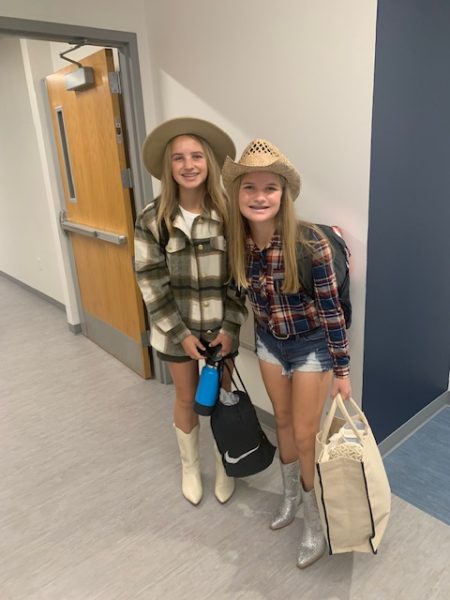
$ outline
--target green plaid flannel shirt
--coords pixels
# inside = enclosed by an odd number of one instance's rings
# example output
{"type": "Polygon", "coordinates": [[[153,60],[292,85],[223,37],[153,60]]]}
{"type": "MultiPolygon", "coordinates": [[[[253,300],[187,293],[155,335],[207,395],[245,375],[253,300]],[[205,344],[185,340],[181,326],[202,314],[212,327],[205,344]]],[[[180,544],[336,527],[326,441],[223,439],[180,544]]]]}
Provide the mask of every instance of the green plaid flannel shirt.
{"type": "Polygon", "coordinates": [[[156,200],[147,205],[137,217],[135,232],[135,257],[134,261],[136,276],[151,322],[150,343],[157,351],[174,356],[185,356],[181,343],[190,334],[211,341],[221,329],[233,338],[233,352],[238,348],[240,327],[247,317],[244,294],[238,293],[235,287],[227,284],[228,275],[226,243],[221,222],[215,210],[210,214],[205,212],[194,219],[190,236],[180,210],[173,220],[173,230],[164,248],[160,243],[160,234],[156,225],[156,200]]]}

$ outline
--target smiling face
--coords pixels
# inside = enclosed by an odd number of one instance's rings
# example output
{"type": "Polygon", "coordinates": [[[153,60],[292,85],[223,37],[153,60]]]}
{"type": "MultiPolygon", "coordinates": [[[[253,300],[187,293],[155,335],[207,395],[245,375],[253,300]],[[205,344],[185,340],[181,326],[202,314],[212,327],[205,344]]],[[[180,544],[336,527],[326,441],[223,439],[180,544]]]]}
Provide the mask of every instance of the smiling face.
{"type": "Polygon", "coordinates": [[[280,176],[271,172],[261,171],[257,171],[245,174],[242,178],[239,190],[239,208],[241,213],[247,220],[252,228],[261,224],[266,228],[270,226],[275,230],[276,218],[280,208],[283,189],[282,180],[280,176]]]}
{"type": "Polygon", "coordinates": [[[175,138],[171,143],[171,165],[173,178],[180,187],[192,190],[198,188],[204,184],[208,175],[208,167],[205,152],[200,142],[194,137],[186,135],[182,135],[175,138]]]}

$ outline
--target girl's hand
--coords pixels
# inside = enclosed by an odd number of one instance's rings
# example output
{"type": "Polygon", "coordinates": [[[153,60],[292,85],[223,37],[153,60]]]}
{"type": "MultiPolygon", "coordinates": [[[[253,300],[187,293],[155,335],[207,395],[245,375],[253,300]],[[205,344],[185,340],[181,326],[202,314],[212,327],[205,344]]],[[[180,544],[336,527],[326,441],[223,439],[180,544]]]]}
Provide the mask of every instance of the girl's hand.
{"type": "Polygon", "coordinates": [[[232,348],[232,338],[228,334],[221,330],[214,340],[210,342],[209,346],[214,347],[220,344],[222,345],[220,353],[221,353],[222,357],[226,356],[231,352],[232,348]]]}
{"type": "Polygon", "coordinates": [[[199,352],[199,350],[205,351],[205,348],[198,338],[191,334],[184,339],[181,344],[185,352],[191,359],[195,360],[199,360],[205,357],[199,352]]]}
{"type": "Polygon", "coordinates": [[[331,393],[332,398],[334,399],[338,393],[341,395],[343,400],[349,399],[352,395],[352,391],[350,379],[349,377],[338,378],[340,377],[334,377],[331,393]]]}

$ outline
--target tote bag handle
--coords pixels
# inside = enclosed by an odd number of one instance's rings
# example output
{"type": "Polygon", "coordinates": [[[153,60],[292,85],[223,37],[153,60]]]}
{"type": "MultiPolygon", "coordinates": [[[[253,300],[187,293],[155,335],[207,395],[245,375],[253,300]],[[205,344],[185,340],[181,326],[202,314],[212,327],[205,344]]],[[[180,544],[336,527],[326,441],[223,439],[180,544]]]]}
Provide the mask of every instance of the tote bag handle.
{"type": "MultiPolygon", "coordinates": [[[[363,434],[356,426],[353,419],[350,415],[340,394],[337,394],[333,401],[328,414],[324,422],[321,436],[323,443],[326,443],[333,419],[338,408],[347,423],[361,442],[363,441],[363,434]]],[[[349,398],[348,400],[364,424],[366,429],[368,428],[368,423],[366,417],[353,398],[349,398]]]]}

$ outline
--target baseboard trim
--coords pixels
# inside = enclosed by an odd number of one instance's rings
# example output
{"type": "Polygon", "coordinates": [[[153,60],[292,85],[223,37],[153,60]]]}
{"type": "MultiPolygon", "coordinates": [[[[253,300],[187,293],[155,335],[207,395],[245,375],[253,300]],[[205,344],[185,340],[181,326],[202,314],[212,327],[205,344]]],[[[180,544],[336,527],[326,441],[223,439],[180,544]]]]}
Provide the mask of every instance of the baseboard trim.
{"type": "Polygon", "coordinates": [[[443,409],[450,406],[450,391],[446,391],[434,400],[392,433],[378,445],[380,451],[383,457],[387,456],[391,452],[412,435],[421,427],[443,409]]]}
{"type": "MultiPolygon", "coordinates": [[[[30,286],[10,275],[0,270],[0,276],[10,281],[35,295],[44,300],[48,302],[59,309],[65,312],[66,310],[65,305],[62,303],[42,292],[30,286]]],[[[78,334],[82,332],[82,328],[80,323],[72,324],[68,322],[68,327],[70,331],[74,334],[78,334]]]]}
{"type": "Polygon", "coordinates": [[[55,299],[36,289],[30,286],[10,275],[0,270],[0,276],[4,277],[4,278],[9,280],[44,300],[52,304],[61,310],[65,311],[65,305],[55,299]]]}
{"type": "Polygon", "coordinates": [[[82,327],[80,323],[74,324],[68,323],[68,327],[71,332],[72,333],[76,335],[81,333],[82,331],[82,327]]]}

